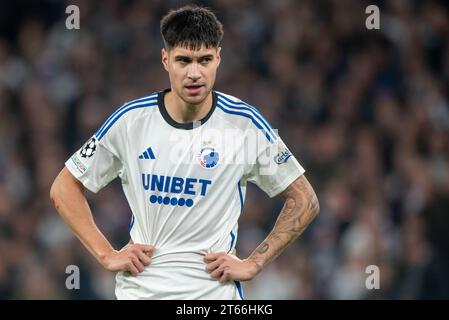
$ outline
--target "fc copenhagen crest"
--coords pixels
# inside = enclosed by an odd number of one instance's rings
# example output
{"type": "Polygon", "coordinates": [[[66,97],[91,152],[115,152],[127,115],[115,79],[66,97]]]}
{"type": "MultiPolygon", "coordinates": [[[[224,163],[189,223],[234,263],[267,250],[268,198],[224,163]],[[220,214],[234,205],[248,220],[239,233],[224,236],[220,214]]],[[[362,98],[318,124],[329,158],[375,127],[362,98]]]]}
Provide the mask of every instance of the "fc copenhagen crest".
{"type": "Polygon", "coordinates": [[[212,147],[207,146],[209,147],[206,147],[202,148],[197,158],[200,165],[204,168],[209,169],[213,168],[218,164],[220,157],[219,158],[219,153],[212,147]]]}

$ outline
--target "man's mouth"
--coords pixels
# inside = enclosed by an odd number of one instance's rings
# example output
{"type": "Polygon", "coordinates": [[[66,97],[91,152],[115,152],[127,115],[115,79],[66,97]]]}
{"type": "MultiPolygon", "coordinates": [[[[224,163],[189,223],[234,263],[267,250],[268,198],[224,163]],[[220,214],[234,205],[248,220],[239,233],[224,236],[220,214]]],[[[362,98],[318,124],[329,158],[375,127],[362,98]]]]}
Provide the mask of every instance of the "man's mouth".
{"type": "Polygon", "coordinates": [[[187,85],[185,86],[186,90],[189,94],[193,94],[194,95],[199,93],[204,85],[202,84],[190,84],[192,85],[187,85]]]}
{"type": "Polygon", "coordinates": [[[197,89],[203,86],[202,84],[193,84],[191,85],[186,85],[185,87],[189,89],[197,89]]]}

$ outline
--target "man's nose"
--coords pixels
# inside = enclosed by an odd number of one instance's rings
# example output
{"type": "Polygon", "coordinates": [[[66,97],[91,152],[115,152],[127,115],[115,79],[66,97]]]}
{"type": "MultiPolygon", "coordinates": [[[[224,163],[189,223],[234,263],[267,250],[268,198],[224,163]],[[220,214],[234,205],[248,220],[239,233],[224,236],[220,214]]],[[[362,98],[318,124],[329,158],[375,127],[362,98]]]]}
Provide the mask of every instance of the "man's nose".
{"type": "Polygon", "coordinates": [[[201,77],[197,63],[191,63],[188,69],[188,78],[194,81],[196,81],[200,79],[201,77]]]}

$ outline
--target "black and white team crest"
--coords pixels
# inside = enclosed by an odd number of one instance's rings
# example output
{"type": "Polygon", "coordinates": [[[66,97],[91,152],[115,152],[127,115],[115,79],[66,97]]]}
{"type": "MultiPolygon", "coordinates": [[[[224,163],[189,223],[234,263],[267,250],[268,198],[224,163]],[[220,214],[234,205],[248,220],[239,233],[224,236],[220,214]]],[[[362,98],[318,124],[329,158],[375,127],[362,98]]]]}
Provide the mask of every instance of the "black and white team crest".
{"type": "Polygon", "coordinates": [[[85,145],[80,152],[81,157],[85,158],[89,158],[94,155],[94,154],[96,150],[96,144],[97,142],[95,138],[93,136],[85,145]]]}

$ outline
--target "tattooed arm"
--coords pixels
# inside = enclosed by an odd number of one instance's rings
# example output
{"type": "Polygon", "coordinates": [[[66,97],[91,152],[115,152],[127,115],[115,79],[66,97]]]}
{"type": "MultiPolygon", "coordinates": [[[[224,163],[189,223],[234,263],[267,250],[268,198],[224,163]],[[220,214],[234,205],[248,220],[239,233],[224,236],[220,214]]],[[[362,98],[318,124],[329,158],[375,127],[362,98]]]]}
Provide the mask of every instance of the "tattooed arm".
{"type": "Polygon", "coordinates": [[[282,195],[285,199],[285,203],[273,229],[267,237],[247,259],[241,260],[234,256],[228,255],[223,252],[207,254],[205,260],[207,263],[206,270],[211,273],[212,277],[219,278],[222,283],[232,280],[250,280],[281,253],[287,246],[297,239],[319,212],[319,204],[317,198],[313,189],[304,175],[302,175],[283,191],[282,195]]]}
{"type": "Polygon", "coordinates": [[[319,212],[319,204],[317,198],[313,189],[304,175],[293,182],[282,194],[286,201],[273,229],[268,236],[249,257],[248,260],[255,262],[258,272],[274,259],[290,244],[297,239],[319,212]]]}

